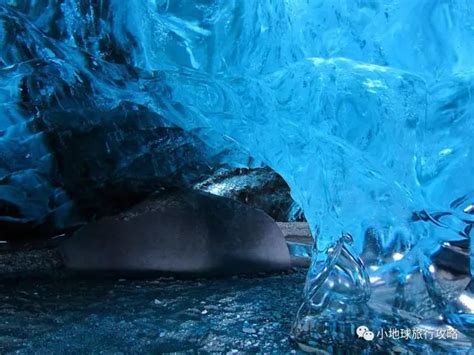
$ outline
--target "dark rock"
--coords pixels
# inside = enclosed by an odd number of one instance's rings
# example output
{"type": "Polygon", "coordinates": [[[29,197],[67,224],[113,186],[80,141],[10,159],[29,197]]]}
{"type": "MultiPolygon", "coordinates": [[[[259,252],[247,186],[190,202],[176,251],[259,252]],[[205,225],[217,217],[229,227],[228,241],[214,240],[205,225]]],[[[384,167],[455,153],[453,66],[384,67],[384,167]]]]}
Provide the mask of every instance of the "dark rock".
{"type": "Polygon", "coordinates": [[[246,168],[233,169],[229,169],[213,175],[207,179],[195,185],[196,189],[217,195],[230,198],[263,210],[273,218],[278,221],[303,221],[305,220],[301,207],[294,202],[290,192],[290,188],[280,175],[268,167],[248,169],[246,168]]]}
{"type": "Polygon", "coordinates": [[[276,223],[262,211],[229,199],[195,191],[166,192],[155,199],[146,201],[117,216],[105,218],[84,227],[73,235],[71,239],[65,241],[61,249],[65,265],[71,269],[83,271],[107,271],[128,273],[157,272],[184,274],[208,274],[217,275],[282,270],[290,267],[290,257],[283,235],[276,223]]]}

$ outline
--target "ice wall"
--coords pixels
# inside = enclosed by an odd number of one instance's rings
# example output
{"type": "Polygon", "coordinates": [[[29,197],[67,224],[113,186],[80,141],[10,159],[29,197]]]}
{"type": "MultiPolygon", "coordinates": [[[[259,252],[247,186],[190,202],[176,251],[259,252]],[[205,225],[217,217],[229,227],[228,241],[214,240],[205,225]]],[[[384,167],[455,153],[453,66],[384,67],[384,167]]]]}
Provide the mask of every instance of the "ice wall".
{"type": "MultiPolygon", "coordinates": [[[[2,196],[11,196],[17,171],[42,171],[47,166],[51,143],[42,139],[44,130],[51,133],[64,149],[72,146],[71,136],[91,137],[90,132],[97,131],[94,139],[112,143],[115,152],[107,169],[123,174],[119,168],[131,154],[119,137],[100,133],[114,130],[115,117],[139,110],[137,117],[146,117],[150,128],[173,127],[203,143],[195,162],[209,159],[236,166],[251,157],[267,164],[284,177],[311,225],[316,244],[305,290],[306,300],[298,316],[294,333],[296,340],[307,345],[341,340],[329,325],[339,324],[343,340],[352,335],[351,321],[361,319],[373,326],[392,324],[428,327],[452,327],[472,337],[472,308],[467,300],[472,300],[469,271],[470,235],[473,222],[472,147],[472,95],[474,4],[470,1],[351,1],[192,0],[178,1],[90,1],[4,0],[1,9],[2,29],[0,33],[3,94],[0,141],[5,157],[0,168],[4,173],[2,196]],[[450,284],[444,272],[456,268],[464,281],[450,284]],[[25,161],[27,154],[39,154],[32,162],[25,161]],[[13,143],[22,136],[21,145],[13,143]]],[[[130,140],[141,139],[132,152],[139,151],[157,137],[147,136],[136,122],[129,126],[130,140]]],[[[21,183],[29,189],[51,183],[33,182],[31,176],[45,177],[35,173],[21,183]]],[[[44,205],[45,198],[25,193],[23,199],[44,205]]],[[[139,159],[130,171],[142,176],[143,161],[139,159]]],[[[159,156],[160,148],[150,155],[159,156]]]]}

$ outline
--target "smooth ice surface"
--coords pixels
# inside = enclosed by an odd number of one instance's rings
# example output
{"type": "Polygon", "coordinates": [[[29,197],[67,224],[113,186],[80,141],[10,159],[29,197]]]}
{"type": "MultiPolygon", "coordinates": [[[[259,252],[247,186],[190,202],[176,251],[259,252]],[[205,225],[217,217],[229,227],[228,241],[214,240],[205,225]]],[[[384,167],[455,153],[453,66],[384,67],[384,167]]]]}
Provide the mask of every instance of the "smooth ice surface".
{"type": "MultiPolygon", "coordinates": [[[[61,188],[65,178],[48,179],[43,172],[54,160],[43,132],[65,132],[57,138],[63,147],[71,147],[70,138],[86,124],[84,143],[97,144],[97,138],[114,145],[116,154],[105,160],[112,171],[125,164],[130,154],[119,131],[106,137],[90,138],[89,131],[100,131],[114,123],[114,112],[127,115],[137,108],[152,116],[151,127],[173,126],[202,142],[201,156],[232,165],[242,165],[251,158],[268,164],[285,179],[311,226],[316,243],[305,289],[306,300],[298,314],[293,333],[296,342],[314,347],[322,342],[335,343],[352,339],[354,321],[362,319],[372,328],[392,325],[441,329],[452,326],[464,336],[473,336],[472,275],[474,264],[469,262],[474,207],[472,178],[474,5],[470,0],[446,1],[273,1],[269,0],[103,1],[4,1],[1,10],[2,115],[0,119],[2,156],[2,199],[6,201],[22,198],[46,209],[45,198],[54,188],[39,188],[51,184],[57,189],[57,200],[64,204],[75,198],[61,188]],[[24,195],[14,186],[22,186],[33,191],[24,195]]],[[[139,160],[132,170],[141,178],[144,164],[139,160]]],[[[129,140],[144,136],[131,126],[129,140]]],[[[18,212],[9,204],[4,204],[12,219],[18,212]]],[[[146,139],[134,149],[148,147],[146,139]]],[[[384,343],[378,338],[374,347],[384,343]]],[[[415,342],[411,346],[427,348],[415,342]]]]}

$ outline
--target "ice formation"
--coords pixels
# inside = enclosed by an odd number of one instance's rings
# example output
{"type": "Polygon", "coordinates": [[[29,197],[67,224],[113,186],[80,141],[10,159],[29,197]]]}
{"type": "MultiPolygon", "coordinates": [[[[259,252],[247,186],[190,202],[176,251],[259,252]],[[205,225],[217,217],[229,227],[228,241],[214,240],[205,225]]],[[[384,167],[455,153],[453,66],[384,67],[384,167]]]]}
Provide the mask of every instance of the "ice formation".
{"type": "MultiPolygon", "coordinates": [[[[60,210],[71,201],[60,177],[48,177],[55,157],[50,154],[50,135],[55,135],[62,146],[68,146],[71,135],[105,128],[112,133],[96,137],[106,146],[113,144],[117,152],[108,167],[121,174],[119,167],[127,165],[130,144],[122,144],[121,131],[134,135],[135,131],[171,126],[190,136],[200,152],[193,161],[208,159],[238,166],[250,156],[267,164],[285,178],[310,223],[315,241],[312,263],[306,283],[305,300],[295,322],[293,338],[303,346],[333,345],[353,338],[357,322],[363,321],[371,330],[390,325],[459,331],[458,344],[473,336],[474,308],[470,238],[474,212],[472,181],[473,135],[474,4],[468,0],[446,1],[361,1],[183,0],[91,1],[3,0],[0,9],[1,76],[0,159],[0,198],[12,218],[16,217],[9,201],[22,198],[34,214],[54,207],[57,220],[66,218],[60,210]],[[121,114],[148,119],[117,130],[113,122],[121,114]]],[[[139,160],[131,170],[142,176],[149,167],[139,160]]],[[[147,137],[132,149],[135,153],[150,147],[147,137]]],[[[443,338],[435,343],[442,349],[450,346],[443,338]]],[[[414,347],[424,347],[423,342],[413,342],[414,347]]]]}

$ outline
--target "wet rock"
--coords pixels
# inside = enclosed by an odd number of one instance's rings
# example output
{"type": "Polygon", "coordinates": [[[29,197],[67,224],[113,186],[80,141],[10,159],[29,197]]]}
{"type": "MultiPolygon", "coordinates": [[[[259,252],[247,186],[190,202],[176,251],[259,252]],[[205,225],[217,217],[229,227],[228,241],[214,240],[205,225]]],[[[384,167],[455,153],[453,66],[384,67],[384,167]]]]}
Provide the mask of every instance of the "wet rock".
{"type": "Polygon", "coordinates": [[[230,198],[263,210],[273,218],[278,221],[304,221],[305,219],[301,208],[293,199],[290,192],[290,188],[280,175],[268,167],[250,169],[244,168],[224,170],[195,185],[196,189],[217,195],[230,198]]]}
{"type": "Polygon", "coordinates": [[[251,334],[255,334],[256,332],[256,330],[252,328],[248,327],[244,327],[243,330],[244,333],[251,334]]]}
{"type": "Polygon", "coordinates": [[[64,242],[60,250],[67,268],[83,271],[107,271],[124,273],[161,272],[174,274],[211,275],[222,275],[282,270],[290,267],[289,253],[282,233],[275,222],[262,211],[229,199],[195,191],[175,191],[165,193],[155,198],[142,203],[119,215],[102,219],[86,226],[74,234],[72,238],[64,242]]]}

